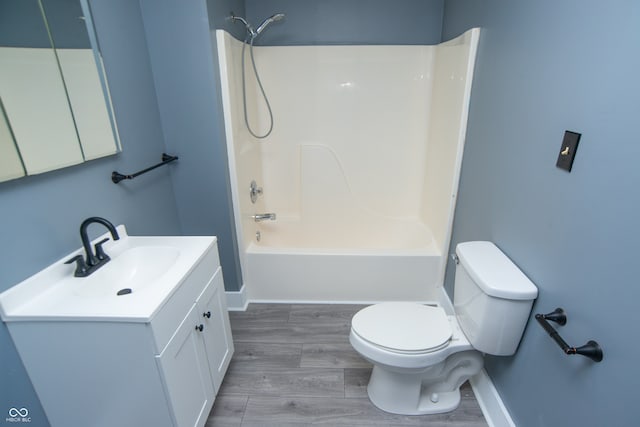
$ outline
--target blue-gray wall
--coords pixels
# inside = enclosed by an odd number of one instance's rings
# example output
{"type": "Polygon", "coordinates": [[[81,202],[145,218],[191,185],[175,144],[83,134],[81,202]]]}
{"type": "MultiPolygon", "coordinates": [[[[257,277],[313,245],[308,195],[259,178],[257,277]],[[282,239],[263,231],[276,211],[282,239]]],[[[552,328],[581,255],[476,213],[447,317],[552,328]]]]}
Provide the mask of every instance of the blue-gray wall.
{"type": "Polygon", "coordinates": [[[51,48],[51,41],[37,0],[24,0],[22,1],[0,1],[0,46],[17,47],[51,48]]]}
{"type": "Polygon", "coordinates": [[[211,38],[207,8],[205,0],[185,2],[181,0],[140,0],[164,135],[168,149],[180,158],[180,168],[176,168],[173,174],[176,201],[182,232],[187,235],[217,235],[220,257],[225,280],[225,290],[236,291],[240,289],[242,281],[232,208],[222,105],[221,101],[217,52],[211,38]]]}
{"type": "Polygon", "coordinates": [[[232,22],[229,18],[231,15],[243,17],[245,16],[245,4],[244,0],[207,0],[207,7],[209,18],[210,30],[223,29],[230,33],[240,40],[244,40],[245,34],[245,27],[237,23],[232,22]]]}
{"type": "MultiPolygon", "coordinates": [[[[182,166],[177,162],[130,181],[115,185],[110,180],[111,171],[132,172],[158,162],[165,148],[139,5],[129,0],[91,0],[123,146],[123,152],[117,155],[57,171],[0,183],[0,232],[2,244],[0,251],[0,291],[5,290],[37,272],[80,246],[79,227],[82,220],[93,215],[103,216],[116,224],[125,224],[131,234],[149,234],[170,235],[181,234],[170,174],[182,166]]],[[[27,407],[33,426],[44,426],[48,424],[8,333],[3,323],[0,327],[0,425],[4,425],[8,409],[12,407],[27,407]]],[[[103,231],[98,226],[90,230],[95,236],[103,231]]]]}
{"type": "Polygon", "coordinates": [[[443,7],[443,0],[404,0],[400,1],[380,0],[246,0],[246,17],[255,29],[266,18],[276,13],[286,13],[286,18],[269,26],[255,41],[256,45],[376,44],[436,44],[440,42],[443,7]]]}
{"type": "Polygon", "coordinates": [[[81,19],[84,14],[79,0],[41,0],[53,42],[56,48],[65,48],[69,49],[73,48],[88,49],[92,48],[87,31],[87,26],[85,20],[81,19]]]}
{"type": "Polygon", "coordinates": [[[47,31],[47,24],[56,48],[91,48],[90,40],[87,33],[87,27],[84,19],[81,19],[84,13],[78,0],[41,0],[46,17],[43,17],[38,0],[2,0],[0,4],[0,46],[47,48],[51,47],[51,40],[47,31]]]}
{"type": "MultiPolygon", "coordinates": [[[[640,383],[635,362],[640,351],[636,322],[640,289],[636,271],[640,230],[637,221],[640,210],[639,171],[640,145],[636,127],[640,114],[640,3],[634,1],[588,2],[576,0],[515,2],[506,0],[446,0],[442,37],[446,39],[474,26],[482,27],[472,97],[452,246],[458,242],[478,239],[494,241],[539,287],[539,296],[533,311],[545,313],[562,306],[568,314],[568,325],[557,328],[570,345],[581,345],[593,338],[604,348],[604,362],[596,364],[580,356],[566,356],[532,318],[515,358],[486,357],[486,368],[518,426],[605,425],[638,425],[635,402],[640,383]],[[565,129],[583,134],[571,174],[554,167],[565,129]]],[[[454,281],[450,265],[446,281],[449,291],[454,281]]]]}

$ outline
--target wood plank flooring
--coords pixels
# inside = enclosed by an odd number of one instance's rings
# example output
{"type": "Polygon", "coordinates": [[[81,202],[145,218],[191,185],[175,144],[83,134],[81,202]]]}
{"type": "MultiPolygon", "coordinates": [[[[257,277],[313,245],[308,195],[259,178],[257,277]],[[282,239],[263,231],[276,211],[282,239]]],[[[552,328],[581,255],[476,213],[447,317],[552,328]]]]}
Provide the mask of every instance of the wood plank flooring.
{"type": "Polygon", "coordinates": [[[258,426],[302,426],[320,424],[331,426],[422,426],[478,427],[487,425],[470,386],[466,383],[462,389],[462,401],[457,410],[446,414],[418,416],[405,416],[386,413],[378,409],[368,400],[366,389],[372,366],[357,354],[348,343],[351,317],[364,306],[353,305],[266,304],[251,304],[246,312],[230,312],[230,316],[235,348],[235,353],[205,427],[258,426]]]}

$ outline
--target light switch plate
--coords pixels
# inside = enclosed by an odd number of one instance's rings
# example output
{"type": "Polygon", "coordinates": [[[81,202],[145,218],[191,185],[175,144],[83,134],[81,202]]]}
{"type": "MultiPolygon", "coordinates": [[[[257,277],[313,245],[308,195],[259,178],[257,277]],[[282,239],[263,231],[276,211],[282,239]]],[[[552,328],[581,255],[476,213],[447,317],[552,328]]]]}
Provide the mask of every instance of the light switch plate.
{"type": "Polygon", "coordinates": [[[569,172],[571,171],[581,134],[575,132],[569,131],[565,131],[565,132],[560,151],[558,157],[557,161],[556,166],[569,172]]]}

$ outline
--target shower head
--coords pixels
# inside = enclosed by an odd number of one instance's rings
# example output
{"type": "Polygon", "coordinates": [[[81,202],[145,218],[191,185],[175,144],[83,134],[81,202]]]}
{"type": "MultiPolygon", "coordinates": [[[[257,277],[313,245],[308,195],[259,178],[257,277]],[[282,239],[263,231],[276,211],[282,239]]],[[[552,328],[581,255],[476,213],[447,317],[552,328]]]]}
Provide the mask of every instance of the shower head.
{"type": "Polygon", "coordinates": [[[255,33],[254,37],[260,34],[267,26],[273,22],[279,21],[283,19],[286,15],[283,13],[277,13],[266,19],[259,25],[255,31],[255,33]]]}

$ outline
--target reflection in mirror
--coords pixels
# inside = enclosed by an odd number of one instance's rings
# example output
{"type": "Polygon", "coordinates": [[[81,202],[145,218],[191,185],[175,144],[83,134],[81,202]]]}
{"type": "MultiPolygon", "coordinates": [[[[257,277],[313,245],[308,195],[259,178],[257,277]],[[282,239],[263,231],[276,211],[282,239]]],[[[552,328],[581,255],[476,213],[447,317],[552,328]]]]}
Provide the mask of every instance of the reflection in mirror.
{"type": "Polygon", "coordinates": [[[83,162],[82,153],[56,58],[37,0],[0,0],[1,7],[0,12],[0,96],[3,100],[6,116],[10,125],[25,166],[27,174],[35,174],[83,162]]]}
{"type": "Polygon", "coordinates": [[[102,60],[94,30],[88,0],[40,0],[42,5],[65,84],[85,160],[89,160],[116,153],[119,149],[119,143],[112,112],[102,60]]]}
{"type": "Polygon", "coordinates": [[[0,98],[0,181],[8,180],[24,176],[25,172],[24,167],[15,143],[11,129],[8,124],[2,102],[0,98]]]}
{"type": "MultiPolygon", "coordinates": [[[[101,58],[93,28],[87,0],[0,0],[0,96],[3,100],[8,127],[12,132],[15,143],[0,145],[0,156],[5,156],[5,149],[19,157],[27,175],[40,173],[116,153],[121,150],[101,58]]],[[[18,177],[0,172],[0,181],[18,177]]]]}

